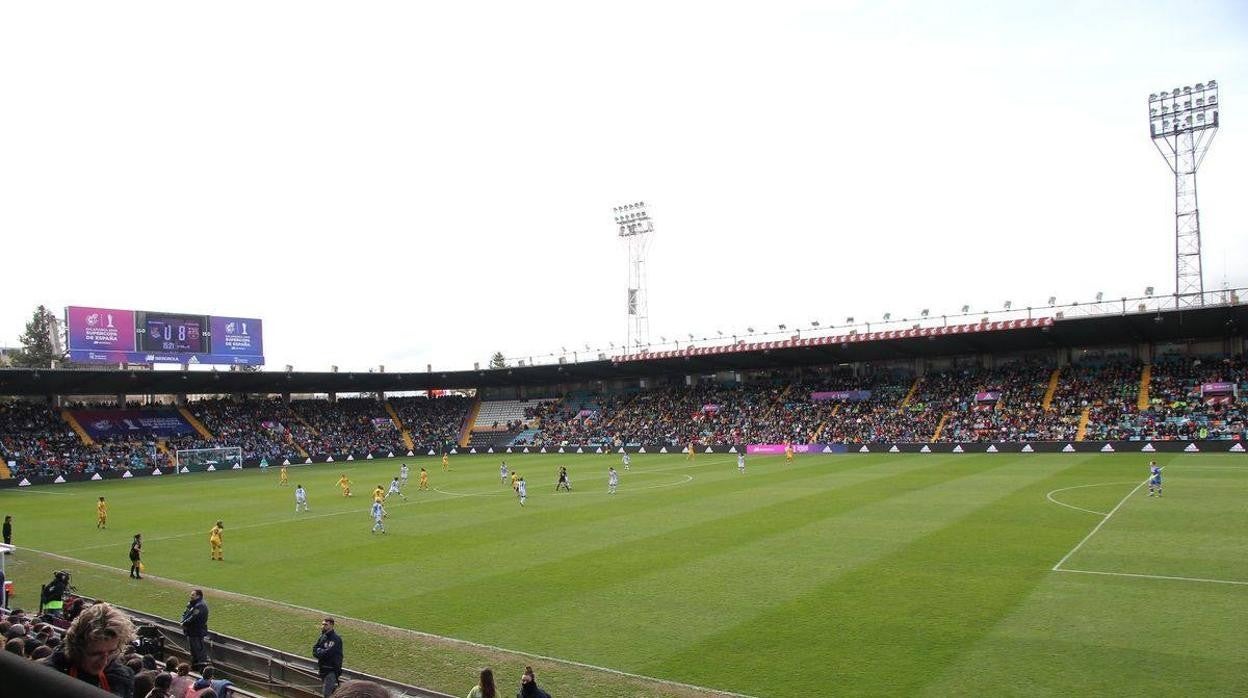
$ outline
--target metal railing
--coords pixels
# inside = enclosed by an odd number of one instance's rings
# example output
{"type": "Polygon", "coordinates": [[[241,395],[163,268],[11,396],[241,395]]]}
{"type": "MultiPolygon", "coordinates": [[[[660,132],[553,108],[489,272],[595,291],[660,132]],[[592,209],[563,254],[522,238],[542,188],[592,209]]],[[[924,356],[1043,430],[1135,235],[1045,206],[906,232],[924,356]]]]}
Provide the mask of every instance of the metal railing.
{"type": "MultiPolygon", "coordinates": [[[[209,656],[222,677],[243,685],[234,687],[235,694],[251,698],[265,698],[270,695],[285,698],[319,698],[322,694],[322,683],[314,660],[211,631],[208,640],[209,656]]],[[[190,659],[189,644],[179,622],[124,607],[116,606],[140,623],[156,627],[164,641],[166,654],[190,659]]],[[[356,680],[367,680],[380,684],[397,697],[428,698],[455,698],[451,695],[351,670],[344,670],[342,676],[343,684],[356,680]]]]}

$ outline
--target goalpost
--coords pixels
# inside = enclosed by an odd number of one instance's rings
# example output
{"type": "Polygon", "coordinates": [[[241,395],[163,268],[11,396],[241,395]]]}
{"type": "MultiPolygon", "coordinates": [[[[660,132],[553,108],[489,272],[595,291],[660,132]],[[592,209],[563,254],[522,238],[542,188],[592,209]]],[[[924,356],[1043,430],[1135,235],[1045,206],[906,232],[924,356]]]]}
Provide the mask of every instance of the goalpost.
{"type": "Polygon", "coordinates": [[[185,468],[190,471],[233,469],[241,468],[243,459],[241,447],[220,447],[216,448],[196,449],[178,449],[175,453],[175,463],[179,473],[185,468]]]}

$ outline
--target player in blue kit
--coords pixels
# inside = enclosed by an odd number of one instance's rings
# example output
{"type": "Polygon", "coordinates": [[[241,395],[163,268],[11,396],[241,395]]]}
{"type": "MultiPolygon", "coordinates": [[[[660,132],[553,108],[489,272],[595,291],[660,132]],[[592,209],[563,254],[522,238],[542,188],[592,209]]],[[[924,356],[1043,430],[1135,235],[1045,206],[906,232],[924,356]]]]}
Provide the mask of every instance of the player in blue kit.
{"type": "Polygon", "coordinates": [[[1150,477],[1148,481],[1149,496],[1162,496],[1162,468],[1156,464],[1156,461],[1150,461],[1150,477]]]}

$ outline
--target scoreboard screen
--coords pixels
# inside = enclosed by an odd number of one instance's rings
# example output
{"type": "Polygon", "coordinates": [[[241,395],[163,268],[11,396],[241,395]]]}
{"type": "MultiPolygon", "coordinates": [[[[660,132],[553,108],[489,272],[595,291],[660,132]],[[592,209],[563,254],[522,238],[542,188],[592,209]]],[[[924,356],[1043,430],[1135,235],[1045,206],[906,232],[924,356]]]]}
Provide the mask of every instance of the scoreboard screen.
{"type": "Polygon", "coordinates": [[[208,336],[208,316],[145,312],[135,313],[140,319],[138,323],[139,343],[140,351],[172,352],[198,354],[208,353],[206,343],[208,336]]]}
{"type": "Polygon", "coordinates": [[[258,319],[150,311],[137,311],[70,306],[65,310],[70,360],[91,363],[155,363],[263,365],[262,321],[258,319]]]}

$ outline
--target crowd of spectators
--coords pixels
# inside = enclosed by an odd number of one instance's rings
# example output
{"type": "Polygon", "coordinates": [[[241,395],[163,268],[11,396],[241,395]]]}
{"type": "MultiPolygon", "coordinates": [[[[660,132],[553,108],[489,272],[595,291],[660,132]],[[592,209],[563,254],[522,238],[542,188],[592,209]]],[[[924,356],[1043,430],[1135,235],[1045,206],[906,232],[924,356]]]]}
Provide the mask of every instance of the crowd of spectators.
{"type": "Polygon", "coordinates": [[[242,401],[227,399],[193,401],[187,408],[214,437],[209,441],[196,437],[182,437],[171,441],[170,448],[198,448],[235,446],[242,449],[244,459],[265,459],[274,462],[298,456],[299,452],[290,424],[301,427],[290,414],[286,405],[279,399],[251,399],[242,401]]]}
{"type": "MultiPolygon", "coordinates": [[[[1162,357],[1152,365],[1147,408],[1138,406],[1144,364],[1130,357],[1092,357],[1062,368],[1049,408],[1043,405],[1054,366],[1044,361],[1018,360],[992,366],[960,365],[925,372],[919,379],[904,369],[836,368],[751,376],[747,383],[676,384],[605,394],[579,393],[561,400],[534,401],[527,409],[515,445],[548,446],[575,444],[604,446],[769,443],[853,443],[939,440],[966,441],[1075,440],[1083,415],[1087,415],[1085,438],[1092,440],[1242,438],[1246,428],[1240,393],[1248,388],[1248,371],[1243,358],[1162,357]],[[1203,396],[1201,386],[1210,383],[1228,383],[1235,387],[1227,396],[1203,396]],[[850,399],[815,400],[813,392],[852,392],[850,399]]],[[[369,453],[404,452],[408,449],[385,404],[371,398],[283,401],[275,399],[193,401],[188,407],[212,434],[211,440],[196,434],[165,438],[150,434],[98,439],[94,445],[85,445],[56,410],[40,402],[0,401],[0,454],[16,476],[48,476],[161,466],[176,449],[238,446],[247,460],[332,455],[337,459],[369,453]]],[[[460,396],[392,398],[390,402],[418,450],[446,451],[455,445],[467,421],[473,399],[460,396]]]]}
{"type": "Polygon", "coordinates": [[[146,469],[156,462],[154,440],[119,437],[103,438],[91,446],[86,445],[62,417],[60,411],[40,402],[15,401],[0,402],[0,457],[13,464],[11,470],[14,477],[55,476],[61,474],[90,474],[122,469],[146,469]]]}
{"type": "MultiPolygon", "coordinates": [[[[952,391],[944,401],[945,423],[939,434],[939,441],[968,442],[1041,440],[1047,438],[1059,439],[1063,436],[1054,432],[1043,408],[1043,402],[1054,367],[1046,362],[1024,360],[996,366],[990,369],[961,369],[955,377],[952,391]]],[[[1067,424],[1053,420],[1065,428],[1067,424]]]]}
{"type": "Polygon", "coordinates": [[[232,695],[232,682],[214,675],[214,667],[206,666],[199,677],[191,675],[191,665],[171,656],[162,661],[150,653],[140,653],[133,622],[117,609],[105,603],[88,604],[71,596],[62,613],[39,615],[16,609],[10,612],[0,607],[0,635],[4,640],[3,650],[87,682],[117,696],[132,696],[136,698],[181,698],[189,693],[202,698],[216,698],[232,695]],[[88,647],[103,643],[118,649],[100,659],[88,651],[88,647]]]}
{"type": "Polygon", "coordinates": [[[1128,400],[1112,400],[1105,406],[1091,411],[1086,437],[1091,439],[1176,440],[1242,438],[1245,432],[1245,412],[1238,398],[1248,386],[1248,372],[1243,357],[1196,357],[1171,356],[1158,359],[1151,367],[1147,406],[1141,409],[1135,396],[1128,400]],[[1201,387],[1212,383],[1230,384],[1231,388],[1226,394],[1205,395],[1201,387]]]}
{"type": "Polygon", "coordinates": [[[445,395],[433,398],[421,397],[405,397],[391,398],[390,403],[394,407],[416,448],[420,450],[432,449],[436,451],[449,450],[458,440],[468,418],[472,402],[472,398],[445,395]]]}
{"type": "Polygon", "coordinates": [[[339,398],[334,402],[313,399],[292,401],[289,408],[309,427],[299,444],[310,454],[326,454],[340,459],[352,454],[357,455],[380,452],[400,452],[404,449],[400,433],[390,417],[383,403],[373,398],[339,398]]]}
{"type": "Polygon", "coordinates": [[[550,446],[581,444],[610,446],[649,444],[683,447],[690,443],[844,443],[948,441],[957,442],[1074,440],[1085,412],[1089,415],[1085,438],[1095,440],[1188,438],[1239,438],[1244,434],[1245,413],[1237,400],[1201,400],[1201,384],[1227,381],[1248,390],[1248,372],[1242,359],[1162,359],[1152,369],[1151,409],[1136,409],[1144,364],[1132,358],[1109,356],[1062,367],[1049,408],[1044,403],[1055,366],[1043,360],[1021,359],[992,366],[964,365],[926,372],[920,379],[905,370],[833,369],[760,379],[748,384],[680,386],[593,396],[594,409],[585,409],[585,397],[535,405],[532,416],[540,430],[515,445],[550,446]],[[812,400],[818,391],[855,393],[851,399],[812,400]]]}

